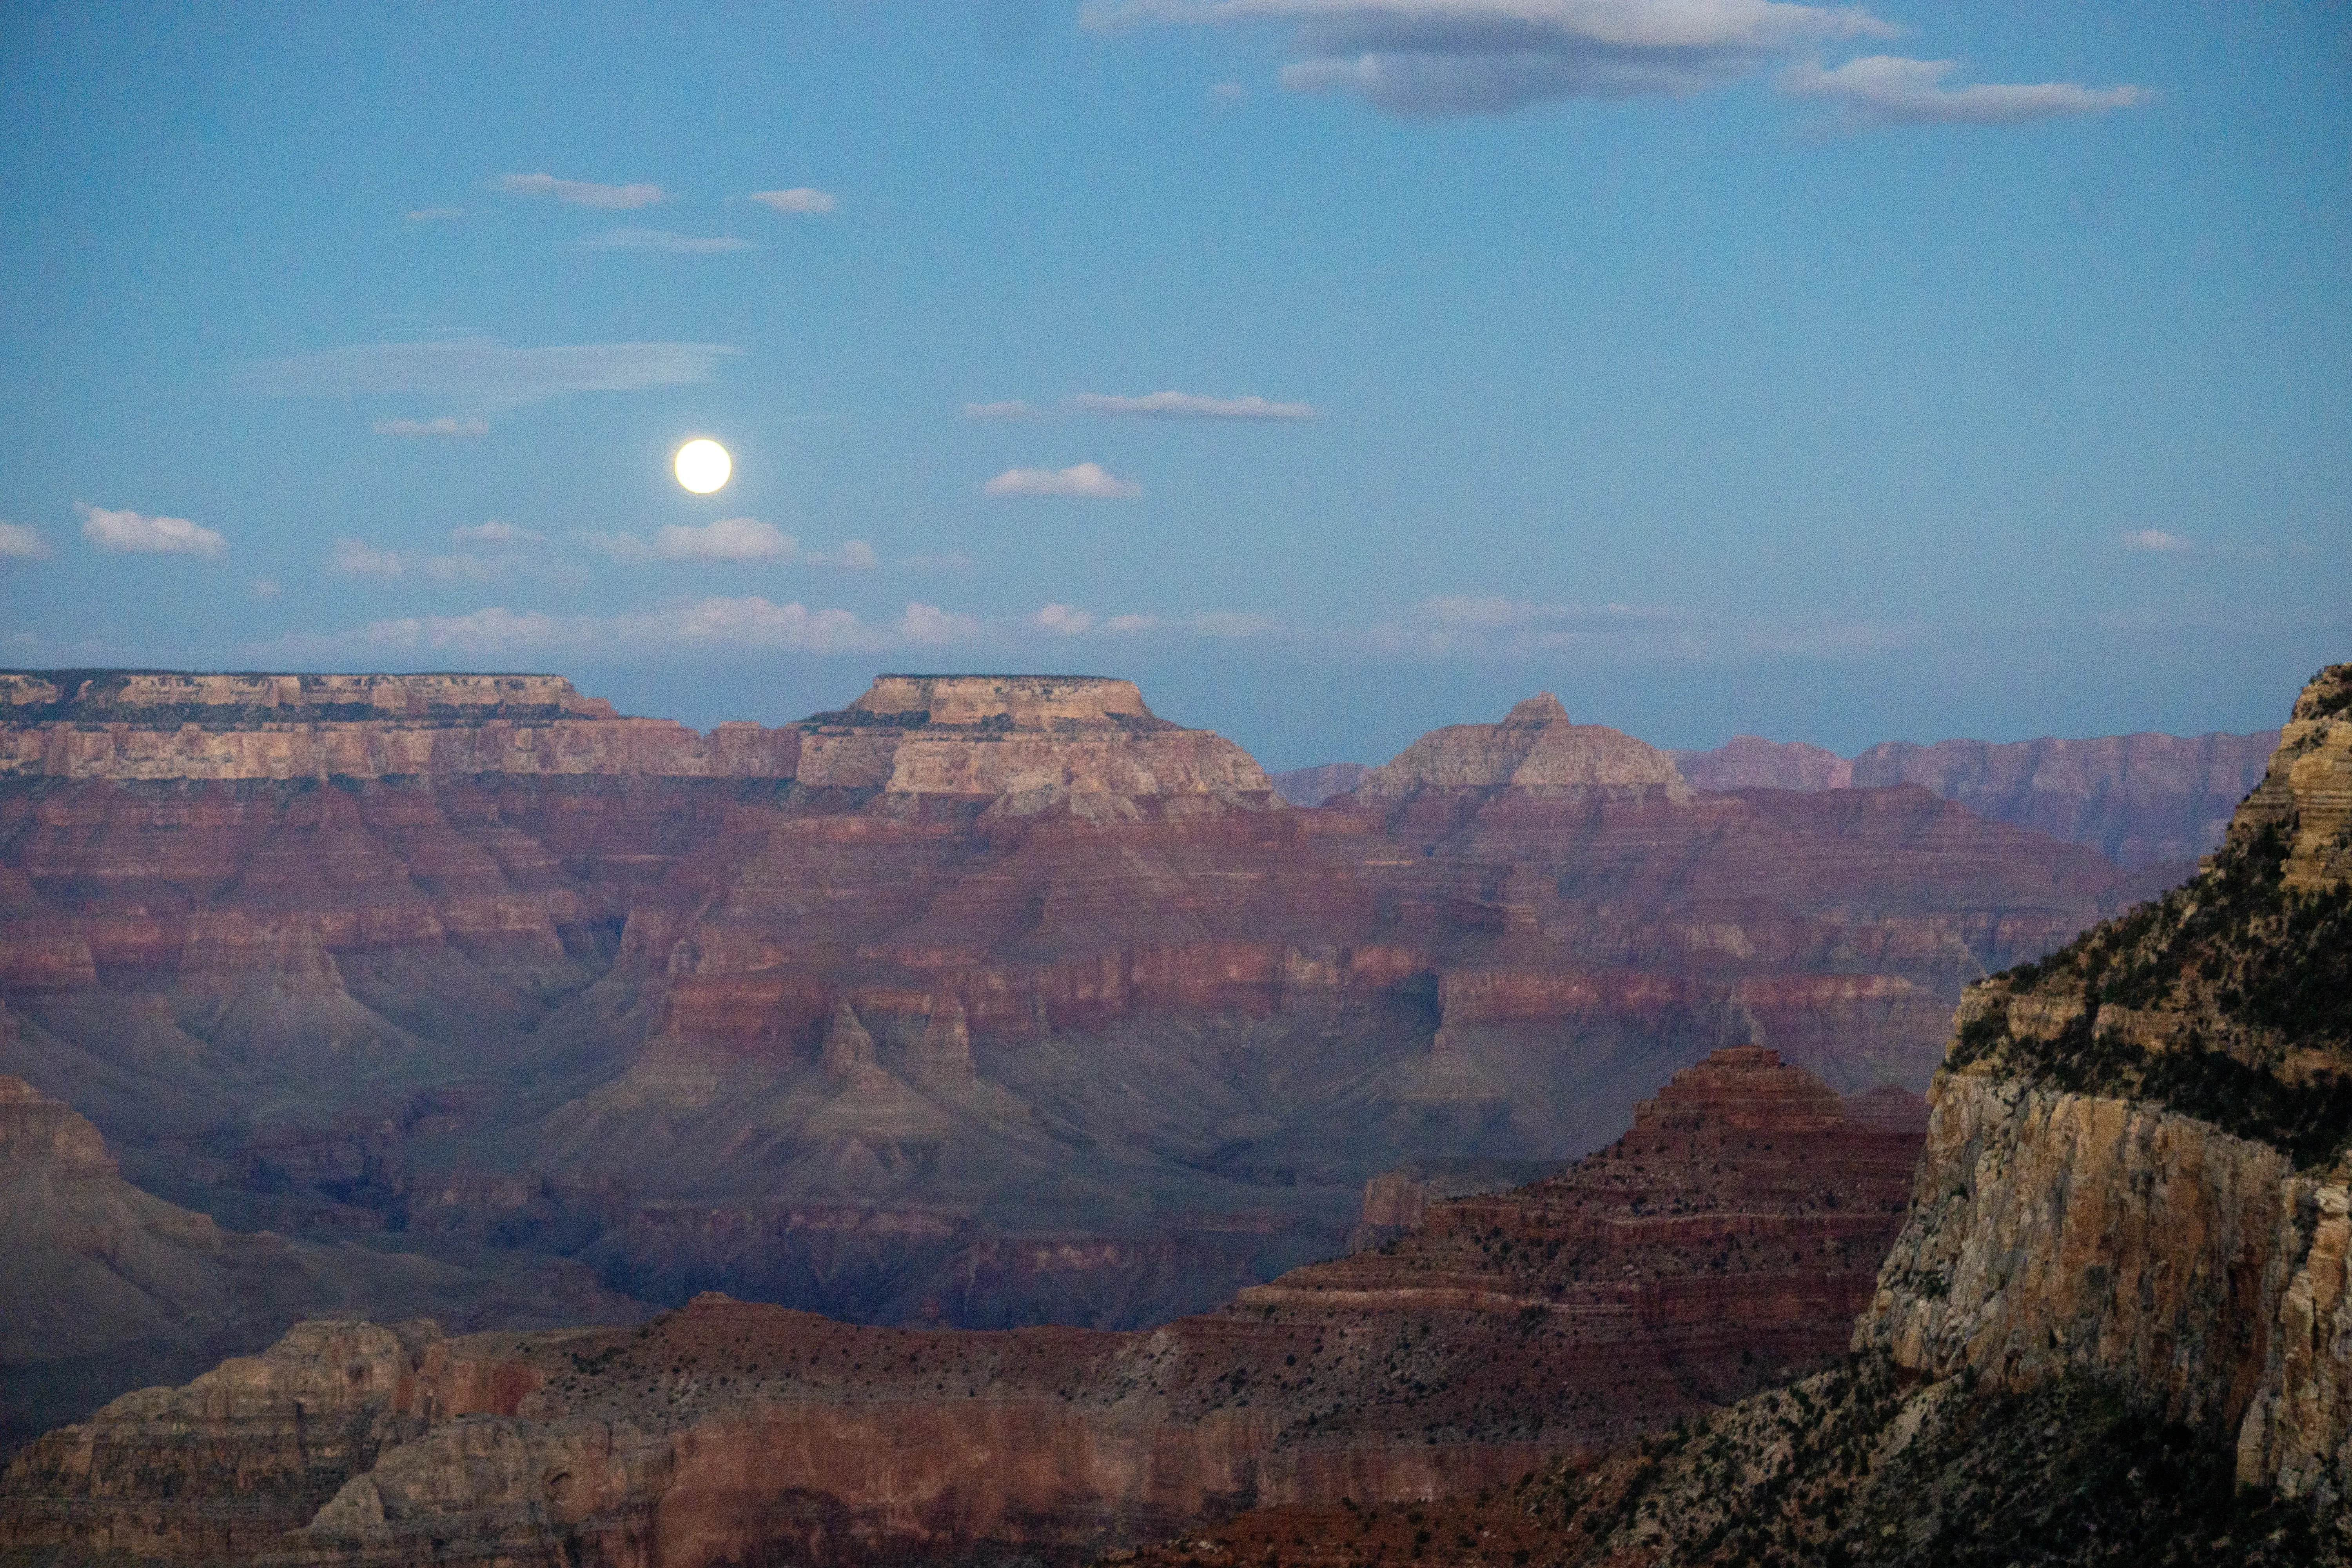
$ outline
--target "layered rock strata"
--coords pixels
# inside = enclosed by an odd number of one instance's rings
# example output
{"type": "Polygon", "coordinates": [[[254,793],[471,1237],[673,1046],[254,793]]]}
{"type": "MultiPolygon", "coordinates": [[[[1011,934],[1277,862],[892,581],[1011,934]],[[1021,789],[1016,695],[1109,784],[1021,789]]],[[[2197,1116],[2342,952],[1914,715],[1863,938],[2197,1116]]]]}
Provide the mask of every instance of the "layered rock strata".
{"type": "Polygon", "coordinates": [[[2280,736],[2265,731],[2243,734],[2214,732],[2188,737],[2149,733],[2077,740],[2042,739],[2015,743],[1954,739],[1926,745],[1885,742],[1849,760],[1818,746],[1742,736],[1711,751],[1672,752],[1685,778],[1700,790],[1784,789],[1808,791],[1918,784],[1983,816],[2026,826],[2095,849],[2126,868],[2173,867],[2216,848],[2236,805],[2262,778],[2280,736]]]}
{"type": "Polygon", "coordinates": [[[541,675],[197,675],[169,672],[0,672],[0,778],[146,780],[272,780],[446,776],[481,773],[790,778],[795,772],[800,733],[744,723],[724,724],[705,737],[675,721],[617,717],[608,701],[583,697],[563,678],[541,675]]]}
{"type": "Polygon", "coordinates": [[[1834,1354],[1898,1211],[1917,1136],[1849,1119],[1826,1088],[1762,1050],[1741,1047],[1679,1074],[1611,1150],[1533,1187],[1429,1206],[1423,1226],[1378,1252],[1305,1269],[1244,1295],[1223,1312],[1127,1335],[1042,1328],[1003,1333],[865,1328],[709,1297],[640,1330],[440,1338],[427,1325],[308,1324],[263,1357],[229,1363],[184,1389],[137,1393],[28,1449],[0,1480],[0,1547],[175,1560],[268,1552],[273,1561],[386,1563],[451,1554],[512,1562],[739,1563],[782,1552],[815,1563],[1012,1549],[1056,1560],[1212,1520],[1244,1506],[1416,1498],[1506,1481],[1546,1458],[1664,1422],[1834,1354]]]}
{"type": "MultiPolygon", "coordinates": [[[[0,996],[20,1026],[0,1031],[0,1067],[72,1103],[107,1132],[131,1179],[228,1227],[424,1248],[463,1263],[485,1247],[579,1260],[623,1293],[673,1305],[708,1288],[877,1321],[969,1325],[1160,1322],[1345,1246],[1369,1178],[1410,1161],[1563,1160],[1608,1142],[1638,1100],[1720,1044],[1760,1043],[1852,1094],[1885,1080],[1924,1087],[1965,982],[2053,946],[2099,916],[2122,884],[2097,856],[1969,815],[1915,788],[1678,799],[1651,754],[1620,770],[1570,767],[1581,731],[1539,702],[1498,740],[1485,772],[1438,767],[1402,798],[1276,809],[1254,763],[1214,735],[1162,723],[1129,684],[1068,677],[887,677],[856,705],[791,726],[769,772],[717,778],[606,753],[607,773],[478,770],[222,777],[17,776],[0,781],[0,996]]],[[[11,733],[137,710],[165,727],[125,734],[268,737],[276,722],[426,727],[449,747],[499,724],[627,725],[541,678],[133,678],[49,677],[11,733]]]]}

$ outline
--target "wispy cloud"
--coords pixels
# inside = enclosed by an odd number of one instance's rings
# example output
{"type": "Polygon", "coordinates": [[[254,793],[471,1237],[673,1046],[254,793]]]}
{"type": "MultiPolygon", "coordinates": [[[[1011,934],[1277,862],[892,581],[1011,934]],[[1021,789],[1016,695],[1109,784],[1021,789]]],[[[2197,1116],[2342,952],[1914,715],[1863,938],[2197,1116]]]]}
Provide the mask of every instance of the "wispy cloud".
{"type": "Polygon", "coordinates": [[[631,210],[655,205],[666,199],[666,193],[657,184],[640,183],[617,185],[560,178],[543,173],[506,174],[499,183],[499,189],[509,194],[550,196],[567,203],[604,210],[631,210]]]}
{"type": "Polygon", "coordinates": [[[397,552],[382,550],[361,540],[347,538],[336,542],[330,553],[328,570],[335,574],[387,583],[401,577],[406,570],[406,563],[397,552]]]}
{"type": "Polygon", "coordinates": [[[2126,534],[2120,540],[2126,549],[2140,552],[2161,553],[2179,553],[2189,552],[2195,548],[2193,542],[2186,538],[2156,529],[2147,529],[2126,534]]]}
{"type": "Polygon", "coordinates": [[[454,416],[442,416],[425,420],[400,418],[376,420],[370,426],[375,435],[423,438],[480,438],[488,434],[489,426],[480,419],[463,419],[454,416]]]}
{"type": "Polygon", "coordinates": [[[961,413],[964,417],[977,419],[1009,420],[1038,418],[1040,411],[1027,401],[1015,399],[1003,401],[963,404],[961,413]]]}
{"type": "Polygon", "coordinates": [[[448,536],[452,542],[461,547],[488,546],[506,547],[543,542],[545,535],[492,518],[479,524],[461,525],[451,530],[448,536]]]}
{"type": "Polygon", "coordinates": [[[1216,84],[1208,89],[1206,96],[1214,103],[1227,105],[1241,102],[1246,96],[1246,91],[1239,82],[1224,82],[1216,84]]]}
{"type": "Polygon", "coordinates": [[[1058,470],[1014,468],[993,478],[982,486],[983,493],[992,496],[1045,496],[1091,499],[1129,499],[1142,494],[1140,484],[1112,476],[1096,462],[1086,462],[1058,470]]]}
{"type": "Polygon", "coordinates": [[[269,578],[259,578],[252,581],[250,588],[255,598],[267,601],[278,599],[282,594],[282,585],[278,580],[269,578]]]}
{"type": "Polygon", "coordinates": [[[289,637],[275,649],[330,656],[358,651],[496,658],[534,653],[592,652],[601,657],[638,657],[779,651],[817,654],[874,654],[903,647],[935,647],[969,640],[984,632],[976,618],[916,601],[887,622],[870,622],[845,609],[814,607],[748,596],[714,596],[612,616],[560,616],[494,605],[462,615],[394,617],[380,620],[336,636],[289,637]]]}
{"type": "Polygon", "coordinates": [[[1054,602],[1044,606],[1030,618],[1033,625],[1043,630],[1066,636],[1074,636],[1087,631],[1094,625],[1096,618],[1091,612],[1054,602]]]}
{"type": "Polygon", "coordinates": [[[2005,125],[2135,106],[2147,100],[2143,89],[2128,85],[2095,89],[2074,83],[1943,85],[1958,66],[1955,60],[1930,61],[1874,55],[1826,68],[1817,63],[1801,64],[1783,75],[1780,86],[1791,95],[1832,101],[1841,109],[1840,125],[1851,130],[1930,124],[2005,125]]]}
{"type": "Polygon", "coordinates": [[[1857,6],[1824,7],[1762,0],[1093,0],[1081,9],[1082,25],[1101,30],[1150,24],[1202,25],[1261,23],[1289,26],[1300,58],[1282,68],[1281,83],[1292,91],[1354,94],[1383,112],[1410,117],[1504,112],[1543,100],[1684,95],[1727,84],[1808,45],[1856,37],[1893,36],[1897,29],[1857,6]]]}
{"type": "Polygon", "coordinates": [[[735,237],[700,237],[682,235],[664,230],[637,227],[621,227],[576,242],[581,249],[624,251],[678,255],[706,255],[736,252],[753,248],[752,242],[735,237]]]}
{"type": "Polygon", "coordinates": [[[510,407],[574,393],[632,391],[706,382],[718,362],[741,353],[740,349],[719,344],[657,342],[518,348],[485,337],[431,342],[357,345],[257,363],[244,372],[243,383],[262,395],[282,396],[338,396],[404,395],[458,398],[484,407],[510,407]]]}
{"type": "Polygon", "coordinates": [[[1665,605],[1552,604],[1507,595],[1450,595],[1427,597],[1399,620],[1372,626],[1353,636],[1372,650],[1407,657],[1497,659],[1570,657],[1608,663],[1678,664],[1766,658],[1831,659],[1865,657],[1916,644],[1924,634],[1914,625],[1870,622],[1740,620],[1665,605]]]}
{"type": "Polygon", "coordinates": [[[837,199],[832,193],[807,187],[799,187],[792,189],[753,193],[749,199],[766,205],[780,213],[799,216],[814,216],[833,213],[837,208],[837,199]]]}
{"type": "Polygon", "coordinates": [[[1169,391],[1140,395],[1078,395],[1069,400],[1070,405],[1080,412],[1101,416],[1247,421],[1284,421],[1311,419],[1319,413],[1313,405],[1300,402],[1275,402],[1255,395],[1227,398],[1169,391]]]}
{"type": "Polygon", "coordinates": [[[0,560],[30,561],[48,558],[53,552],[46,538],[37,529],[26,525],[0,522],[0,560]]]}
{"type": "Polygon", "coordinates": [[[404,215],[409,222],[432,222],[454,220],[465,216],[465,209],[454,206],[433,206],[409,210],[404,215]]]}
{"type": "Polygon", "coordinates": [[[663,527],[649,544],[632,534],[591,535],[592,545],[621,561],[667,560],[713,563],[770,563],[864,570],[878,565],[878,557],[868,543],[852,538],[832,552],[809,551],[797,538],[763,521],[744,517],[719,520],[699,526],[674,524],[663,527]]]}
{"type": "Polygon", "coordinates": [[[83,520],[82,533],[87,542],[110,552],[133,553],[181,553],[217,557],[226,549],[222,533],[183,518],[143,515],[129,510],[116,510],[76,503],[83,520]]]}

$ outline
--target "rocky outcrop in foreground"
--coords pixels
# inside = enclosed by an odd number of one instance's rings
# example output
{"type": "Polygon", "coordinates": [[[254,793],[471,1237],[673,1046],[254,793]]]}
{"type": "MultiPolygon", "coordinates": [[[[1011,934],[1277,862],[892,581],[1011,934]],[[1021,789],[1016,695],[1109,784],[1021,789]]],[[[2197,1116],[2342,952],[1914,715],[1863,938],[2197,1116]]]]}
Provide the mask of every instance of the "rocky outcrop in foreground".
{"type": "Polygon", "coordinates": [[[1581,1453],[1834,1358],[1900,1211],[1918,1133],[1852,1117],[1818,1080],[1745,1047],[1679,1073],[1615,1146],[1533,1187],[1428,1205],[1422,1226],[1375,1251],[1297,1271],[1213,1314],[1134,1334],[1051,1329],[990,1332],[862,1327],[711,1296],[642,1328],[443,1338],[429,1325],[306,1324],[264,1355],[228,1363],[183,1389],[141,1391],[29,1447],[0,1479],[0,1550],[56,1552],[70,1562],[113,1551],[169,1562],[262,1554],[285,1563],[394,1563],[451,1555],[516,1563],[730,1563],[778,1554],[824,1564],[1012,1549],[1058,1560],[1219,1518],[1241,1507],[1417,1498],[1505,1482],[1556,1454],[1581,1453]]]}

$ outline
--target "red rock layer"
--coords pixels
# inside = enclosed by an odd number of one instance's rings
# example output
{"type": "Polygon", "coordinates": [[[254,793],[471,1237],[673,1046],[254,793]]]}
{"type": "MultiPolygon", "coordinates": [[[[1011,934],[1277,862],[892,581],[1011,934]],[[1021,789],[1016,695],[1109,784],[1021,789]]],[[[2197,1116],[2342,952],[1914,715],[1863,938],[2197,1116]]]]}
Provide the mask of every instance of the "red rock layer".
{"type": "Polygon", "coordinates": [[[230,1363],[184,1391],[142,1393],[33,1447],[0,1479],[0,1546],[126,1551],[168,1560],[269,1550],[278,1561],[392,1563],[454,1552],[509,1562],[717,1563],[778,1554],[823,1564],[1013,1547],[1057,1560],[1258,1506],[1420,1498],[1505,1482],[1545,1459],[1667,1422],[1838,1352],[1901,1209],[1918,1135],[1849,1120],[1826,1088],[1760,1049],[1737,1048],[1677,1075],[1612,1148],[1537,1186],[1432,1205],[1424,1227],[1382,1248],[1247,1290],[1225,1311],[1135,1334],[1043,1328],[1002,1333],[866,1328],[709,1297],[642,1329],[396,1342],[381,1329],[314,1326],[258,1360],[230,1363]]]}

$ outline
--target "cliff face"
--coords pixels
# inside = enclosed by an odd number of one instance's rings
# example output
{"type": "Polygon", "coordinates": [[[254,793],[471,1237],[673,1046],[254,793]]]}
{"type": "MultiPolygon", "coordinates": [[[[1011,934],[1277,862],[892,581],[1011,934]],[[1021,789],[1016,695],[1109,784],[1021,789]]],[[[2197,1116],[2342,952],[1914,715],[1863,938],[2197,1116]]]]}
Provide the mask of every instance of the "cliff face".
{"type": "Polygon", "coordinates": [[[28,1449],[0,1481],[0,1548],[136,1552],[165,1561],[268,1552],[286,1562],[404,1562],[451,1552],[515,1562],[739,1563],[782,1552],[818,1563],[1014,1549],[1055,1560],[1214,1519],[1239,1507],[1419,1497],[1506,1481],[1552,1454],[1584,1451],[1834,1355],[1897,1215],[1918,1135],[1852,1120],[1824,1087],[1762,1050],[1741,1047],[1677,1075],[1612,1148],[1534,1187],[1430,1205],[1423,1226],[1374,1253],[1297,1271],[1213,1314],[1134,1334],[1040,1328],[1004,1333],[866,1328],[709,1297],[637,1331],[439,1337],[427,1325],[306,1324],[264,1356],[228,1363],[185,1388],[134,1394],[28,1449]]]}
{"type": "Polygon", "coordinates": [[[2180,1421],[2234,1441],[2242,1479],[2336,1508],[2352,1496],[2352,1317],[2346,1316],[2347,1180],[2352,1172],[2352,666],[2324,670],[2300,697],[2263,783],[2242,805],[2211,868],[2196,882],[1973,993],[1964,1006],[1949,1073],[1939,1081],[1917,1200],[1856,1342],[1887,1350],[1900,1366],[1943,1377],[1965,1369],[2013,1387],[2072,1368],[2107,1376],[2180,1421]]]}
{"type": "Polygon", "coordinates": [[[559,676],[195,675],[167,672],[0,672],[0,778],[149,780],[263,780],[451,776],[481,773],[790,778],[795,771],[800,734],[748,724],[722,725],[708,738],[670,721],[618,718],[605,700],[583,697],[559,676]]]}
{"type": "Polygon", "coordinates": [[[2168,867],[2194,859],[2216,847],[2236,805],[2261,779],[2280,738],[2275,732],[2213,733],[2187,737],[2147,733],[2080,740],[2044,739],[2006,743],[1956,739],[1925,746],[1906,742],[1882,742],[1849,761],[1817,746],[1741,736],[1713,751],[1672,753],[1682,773],[1695,788],[1821,790],[1917,784],[1984,816],[2031,828],[2096,849],[2125,868],[2168,867]]]}

